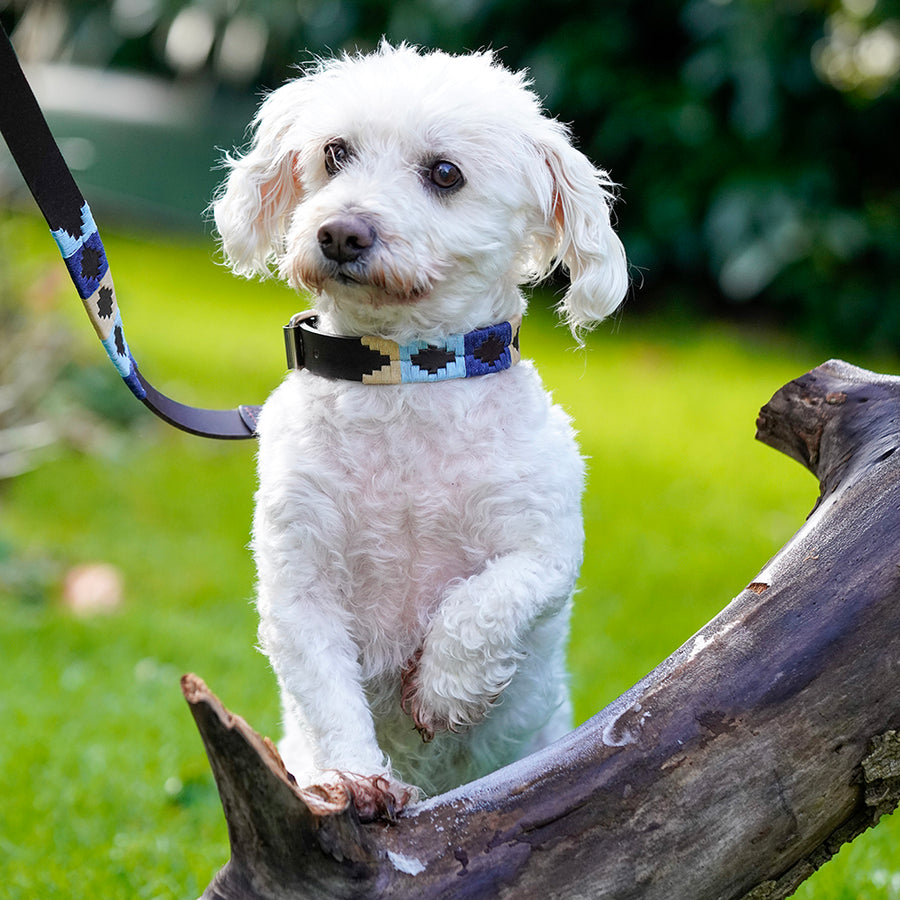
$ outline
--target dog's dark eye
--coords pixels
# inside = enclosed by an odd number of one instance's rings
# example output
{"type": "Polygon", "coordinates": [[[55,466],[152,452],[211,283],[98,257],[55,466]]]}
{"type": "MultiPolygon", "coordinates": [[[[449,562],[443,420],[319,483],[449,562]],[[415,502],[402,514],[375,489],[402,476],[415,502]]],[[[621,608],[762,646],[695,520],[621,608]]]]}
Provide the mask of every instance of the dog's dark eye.
{"type": "Polygon", "coordinates": [[[347,162],[351,158],[351,153],[346,143],[342,140],[331,141],[324,149],[326,173],[330,176],[334,176],[347,162]]]}
{"type": "Polygon", "coordinates": [[[432,183],[442,190],[449,190],[455,188],[461,187],[464,182],[462,173],[456,165],[446,160],[439,160],[432,165],[428,174],[432,183]]]}

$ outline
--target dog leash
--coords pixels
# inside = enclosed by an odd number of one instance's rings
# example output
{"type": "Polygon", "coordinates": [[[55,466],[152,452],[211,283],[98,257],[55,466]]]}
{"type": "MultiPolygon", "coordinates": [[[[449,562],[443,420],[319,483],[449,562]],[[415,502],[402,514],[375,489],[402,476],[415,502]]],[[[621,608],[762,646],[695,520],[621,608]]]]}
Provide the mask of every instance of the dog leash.
{"type": "Polygon", "coordinates": [[[192,407],[173,400],[154,388],[140,372],[127,344],[106,254],[91,212],[65,162],[28,83],[5,29],[0,27],[0,130],[19,169],[50,229],[89,317],[111,361],[134,396],[164,421],[191,434],[218,439],[245,439],[255,436],[259,406],[242,406],[229,410],[214,410],[192,407]]]}

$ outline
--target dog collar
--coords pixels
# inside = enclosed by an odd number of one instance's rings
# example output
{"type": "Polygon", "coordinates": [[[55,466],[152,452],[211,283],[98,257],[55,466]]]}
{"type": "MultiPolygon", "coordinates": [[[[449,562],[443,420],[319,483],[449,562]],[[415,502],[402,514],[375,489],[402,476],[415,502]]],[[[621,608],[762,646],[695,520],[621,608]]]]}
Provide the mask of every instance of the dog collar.
{"type": "Polygon", "coordinates": [[[508,369],[519,361],[519,333],[522,317],[465,333],[450,335],[436,343],[420,340],[404,344],[374,336],[355,337],[331,335],[319,331],[315,312],[304,312],[294,316],[284,330],[289,369],[305,369],[325,377],[362,382],[366,384],[392,384],[439,381],[483,375],[508,369]]]}

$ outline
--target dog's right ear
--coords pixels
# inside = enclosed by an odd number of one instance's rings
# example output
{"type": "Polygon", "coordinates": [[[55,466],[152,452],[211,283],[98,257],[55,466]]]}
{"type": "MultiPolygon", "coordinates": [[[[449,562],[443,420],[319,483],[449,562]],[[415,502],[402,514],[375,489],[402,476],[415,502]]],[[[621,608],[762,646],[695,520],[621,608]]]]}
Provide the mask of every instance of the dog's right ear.
{"type": "Polygon", "coordinates": [[[296,152],[286,138],[292,120],[284,114],[284,97],[279,95],[283,88],[269,96],[260,108],[252,124],[254,132],[250,149],[243,155],[226,155],[224,164],[230,171],[211,207],[226,260],[236,274],[248,277],[270,275],[270,264],[278,261],[283,251],[288,214],[302,195],[296,152]]]}

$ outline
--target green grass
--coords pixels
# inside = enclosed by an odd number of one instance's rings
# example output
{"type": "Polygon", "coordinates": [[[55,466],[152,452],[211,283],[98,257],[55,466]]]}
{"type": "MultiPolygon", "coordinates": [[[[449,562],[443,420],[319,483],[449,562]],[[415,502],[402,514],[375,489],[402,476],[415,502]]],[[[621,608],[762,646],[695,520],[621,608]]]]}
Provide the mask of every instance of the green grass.
{"type": "MultiPolygon", "coordinates": [[[[8,485],[0,498],[0,559],[14,551],[17,565],[51,574],[90,560],[110,561],[124,572],[127,600],[118,613],[82,620],[65,611],[55,589],[0,593],[0,722],[0,883],[9,898],[195,898],[228,856],[227,834],[201,744],[177,685],[181,673],[196,670],[229,706],[266,734],[278,733],[278,705],[273,677],[254,645],[253,574],[247,546],[254,479],[252,442],[214,443],[181,434],[141,418],[142,428],[91,457],[66,451],[8,485]]],[[[583,352],[539,309],[527,320],[522,346],[537,361],[546,383],[576,420],[591,470],[586,504],[587,548],[570,650],[577,715],[583,720],[628,688],[727,604],[801,524],[818,491],[813,478],[796,464],[753,440],[756,412],[780,385],[825,359],[821,353],[771,334],[744,332],[716,324],[652,320],[639,316],[639,295],[616,324],[600,329],[583,352]]],[[[183,401],[211,405],[260,401],[282,375],[281,325],[301,303],[283,287],[240,282],[212,264],[210,246],[105,234],[131,347],[150,380],[183,401]]],[[[900,824],[895,816],[860,838],[802,887],[796,896],[821,900],[900,898],[900,869],[895,852],[900,824]]],[[[17,224],[25,256],[62,269],[41,225],[27,220],[17,224]]],[[[76,301],[62,312],[85,342],[82,354],[99,353],[76,301]]],[[[895,363],[854,358],[853,362],[889,370],[895,363]]]]}

